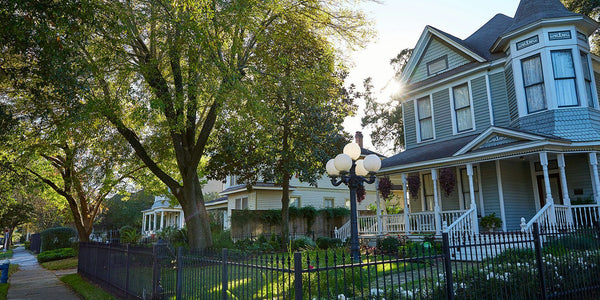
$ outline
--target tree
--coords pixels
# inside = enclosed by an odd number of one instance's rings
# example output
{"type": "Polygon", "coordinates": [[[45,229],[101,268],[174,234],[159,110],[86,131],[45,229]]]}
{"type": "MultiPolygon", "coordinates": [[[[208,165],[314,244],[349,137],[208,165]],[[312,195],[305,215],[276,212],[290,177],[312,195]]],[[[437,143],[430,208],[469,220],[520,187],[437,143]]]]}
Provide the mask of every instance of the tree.
{"type": "MultiPolygon", "coordinates": [[[[380,148],[388,148],[391,146],[392,151],[397,152],[404,149],[404,133],[402,113],[402,105],[393,99],[380,103],[373,94],[373,86],[371,78],[366,78],[363,83],[364,91],[362,95],[366,103],[365,115],[361,120],[362,127],[372,127],[371,138],[374,145],[380,148]]],[[[395,71],[395,76],[389,81],[398,81],[401,73],[404,69],[414,50],[407,48],[399,52],[390,62],[395,71]]]]}
{"type": "MultiPolygon", "coordinates": [[[[600,0],[561,0],[565,7],[571,11],[581,14],[586,15],[595,20],[600,22],[600,0]]],[[[596,55],[600,55],[600,36],[597,31],[591,35],[590,40],[591,51],[596,55]]]]}
{"type": "Polygon", "coordinates": [[[0,228],[4,228],[8,229],[9,234],[12,238],[12,235],[17,226],[27,223],[31,218],[33,207],[31,204],[19,202],[12,200],[14,201],[3,201],[2,205],[2,209],[0,211],[0,228]]]}
{"type": "MultiPolygon", "coordinates": [[[[319,35],[336,36],[352,43],[365,39],[366,28],[363,15],[337,1],[261,1],[255,0],[223,1],[217,0],[185,1],[61,1],[46,5],[31,1],[7,0],[10,8],[18,7],[18,13],[8,14],[26,25],[28,17],[45,29],[28,33],[46,35],[37,43],[49,43],[58,55],[48,55],[63,69],[47,64],[49,77],[56,81],[69,83],[65,89],[77,97],[72,98],[90,105],[100,112],[125,139],[148,169],[170,190],[185,212],[190,244],[191,248],[203,248],[211,245],[211,233],[199,178],[199,163],[206,154],[206,147],[216,122],[226,111],[235,110],[249,90],[249,76],[256,58],[256,50],[259,45],[276,45],[280,41],[268,39],[267,35],[281,19],[310,25],[311,30],[319,35]]],[[[289,36],[271,36],[277,38],[294,39],[289,36]]],[[[33,48],[47,52],[44,47],[33,48]]]]}
{"type": "Polygon", "coordinates": [[[247,109],[233,113],[218,125],[218,138],[212,150],[208,173],[221,179],[228,175],[235,175],[250,186],[258,181],[272,182],[282,188],[282,242],[287,244],[289,233],[289,205],[290,181],[295,175],[300,181],[314,183],[324,174],[324,165],[326,161],[340,151],[347,138],[343,133],[342,125],[344,117],[353,112],[354,107],[351,93],[343,88],[344,74],[336,68],[336,58],[328,42],[314,33],[302,23],[287,20],[277,25],[266,37],[280,42],[275,45],[259,45],[256,50],[257,57],[256,70],[253,74],[254,88],[246,103],[247,109]],[[281,38],[277,36],[287,36],[296,38],[281,38]]]}
{"type": "Polygon", "coordinates": [[[124,226],[130,226],[139,229],[142,225],[142,216],[141,211],[150,208],[154,201],[154,197],[150,194],[141,191],[127,195],[115,195],[107,199],[103,209],[98,219],[97,225],[102,228],[107,229],[118,229],[124,226]]]}

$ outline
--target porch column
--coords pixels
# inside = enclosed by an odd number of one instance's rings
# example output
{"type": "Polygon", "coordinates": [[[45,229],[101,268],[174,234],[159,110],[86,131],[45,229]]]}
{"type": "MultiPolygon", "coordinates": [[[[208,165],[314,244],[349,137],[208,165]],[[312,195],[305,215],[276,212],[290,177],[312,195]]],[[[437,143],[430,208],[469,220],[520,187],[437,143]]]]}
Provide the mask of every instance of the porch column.
{"type": "Polygon", "coordinates": [[[470,204],[470,208],[475,210],[475,214],[472,214],[472,223],[473,227],[472,229],[475,233],[479,232],[478,228],[477,217],[477,208],[475,200],[474,186],[473,177],[474,174],[473,169],[473,165],[470,163],[466,165],[468,179],[469,181],[469,188],[470,204]]]}
{"type": "Polygon", "coordinates": [[[438,174],[437,169],[431,169],[433,185],[434,195],[434,207],[435,219],[436,235],[442,234],[441,233],[441,215],[440,213],[441,211],[439,203],[438,188],[438,174]]]}
{"type": "Polygon", "coordinates": [[[599,193],[600,185],[600,181],[598,171],[598,164],[597,155],[595,152],[591,152],[590,154],[589,152],[589,158],[590,164],[592,168],[592,181],[594,185],[594,197],[596,204],[600,204],[600,191],[599,193]]]}
{"type": "Polygon", "coordinates": [[[403,188],[404,204],[404,213],[405,231],[406,235],[408,235],[410,230],[409,215],[408,199],[407,182],[407,178],[406,173],[402,173],[401,176],[402,184],[403,188]]]}
{"type": "Polygon", "coordinates": [[[566,217],[567,224],[572,225],[573,223],[571,204],[569,196],[567,183],[565,170],[565,166],[566,166],[563,153],[559,153],[557,156],[557,160],[559,169],[559,173],[561,186],[564,205],[568,206],[566,217]]]}
{"type": "Polygon", "coordinates": [[[142,233],[143,235],[146,231],[147,223],[146,225],[147,219],[147,215],[145,212],[143,215],[142,229],[142,233]]]}
{"type": "Polygon", "coordinates": [[[554,203],[551,192],[551,187],[549,178],[548,167],[548,162],[547,153],[545,152],[540,152],[539,157],[540,155],[540,162],[542,166],[543,170],[545,190],[546,194],[546,204],[550,203],[552,206],[550,210],[549,211],[549,220],[552,225],[556,225],[556,220],[554,212],[554,203]]]}
{"type": "Polygon", "coordinates": [[[161,215],[160,226],[161,231],[163,229],[165,224],[164,221],[164,211],[161,211],[161,215]]]}
{"type": "Polygon", "coordinates": [[[156,231],[157,227],[157,221],[156,223],[157,216],[156,212],[153,212],[153,231],[156,231]]]}
{"type": "Polygon", "coordinates": [[[375,182],[376,186],[376,209],[377,209],[376,213],[377,217],[377,221],[378,235],[382,235],[382,221],[380,205],[380,201],[379,182],[379,178],[377,178],[375,182]]]}
{"type": "Polygon", "coordinates": [[[179,228],[183,228],[184,226],[184,221],[183,212],[181,211],[179,215],[180,215],[179,220],[179,228]]]}

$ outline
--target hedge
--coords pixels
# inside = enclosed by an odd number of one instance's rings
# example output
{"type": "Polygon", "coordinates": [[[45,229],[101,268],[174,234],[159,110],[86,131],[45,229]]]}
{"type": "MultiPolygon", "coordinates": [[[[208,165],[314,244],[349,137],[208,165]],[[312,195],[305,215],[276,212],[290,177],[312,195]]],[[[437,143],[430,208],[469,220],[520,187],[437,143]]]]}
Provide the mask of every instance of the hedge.
{"type": "Polygon", "coordinates": [[[77,232],[73,228],[65,227],[58,227],[54,228],[47,229],[41,232],[41,250],[42,252],[56,249],[73,247],[73,245],[77,240],[77,232]]]}
{"type": "Polygon", "coordinates": [[[59,260],[63,259],[77,256],[77,252],[75,249],[71,248],[60,248],[62,249],[58,249],[41,252],[41,253],[37,255],[37,260],[41,263],[51,261],[59,260]]]}

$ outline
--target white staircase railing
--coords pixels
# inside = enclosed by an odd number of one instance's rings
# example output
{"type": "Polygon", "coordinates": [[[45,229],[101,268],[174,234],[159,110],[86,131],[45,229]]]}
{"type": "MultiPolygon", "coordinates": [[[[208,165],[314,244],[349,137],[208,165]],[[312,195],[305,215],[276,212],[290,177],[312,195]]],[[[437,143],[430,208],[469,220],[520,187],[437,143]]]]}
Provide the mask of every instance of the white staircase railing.
{"type": "Polygon", "coordinates": [[[358,219],[358,230],[359,234],[377,234],[378,232],[378,227],[377,216],[359,216],[358,219]]]}
{"type": "Polygon", "coordinates": [[[451,242],[457,240],[455,239],[463,238],[467,236],[472,236],[478,233],[477,213],[475,208],[471,208],[465,212],[453,222],[448,226],[445,225],[449,224],[444,219],[444,226],[443,231],[448,233],[448,237],[451,242]]]}
{"type": "Polygon", "coordinates": [[[549,225],[555,225],[555,218],[553,206],[553,203],[546,203],[538,212],[536,215],[534,215],[530,221],[526,223],[525,218],[521,218],[521,232],[532,232],[532,227],[534,223],[538,223],[540,228],[548,228],[549,225]]]}
{"type": "Polygon", "coordinates": [[[350,221],[349,221],[343,225],[338,229],[339,228],[335,227],[334,232],[335,238],[342,240],[343,243],[347,238],[349,238],[351,235],[350,221]]]}

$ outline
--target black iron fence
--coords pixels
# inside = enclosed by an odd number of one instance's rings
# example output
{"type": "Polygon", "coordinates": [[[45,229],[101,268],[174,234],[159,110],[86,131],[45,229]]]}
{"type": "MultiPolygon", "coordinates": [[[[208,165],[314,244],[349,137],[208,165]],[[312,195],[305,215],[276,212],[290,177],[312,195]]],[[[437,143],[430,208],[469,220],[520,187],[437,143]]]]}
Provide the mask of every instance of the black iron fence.
{"type": "Polygon", "coordinates": [[[600,297],[600,239],[597,228],[577,229],[548,228],[541,231],[536,225],[532,233],[495,233],[465,236],[450,241],[445,233],[441,244],[416,242],[400,246],[386,247],[381,242],[378,247],[363,246],[360,259],[354,262],[347,249],[319,250],[271,254],[245,253],[233,250],[190,252],[183,249],[173,249],[169,245],[158,243],[151,248],[139,248],[91,243],[81,243],[79,270],[81,274],[111,288],[124,298],[157,299],[534,299],[570,298],[591,299],[600,297]]]}

